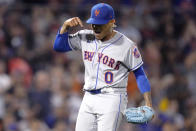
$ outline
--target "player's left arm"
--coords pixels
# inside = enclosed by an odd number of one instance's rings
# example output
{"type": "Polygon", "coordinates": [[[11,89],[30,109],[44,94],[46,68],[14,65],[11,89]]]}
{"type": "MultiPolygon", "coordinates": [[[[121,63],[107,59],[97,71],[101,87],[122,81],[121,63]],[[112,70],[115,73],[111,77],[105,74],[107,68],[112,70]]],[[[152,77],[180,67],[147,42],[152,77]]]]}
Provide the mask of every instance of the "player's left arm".
{"type": "Polygon", "coordinates": [[[126,57],[129,59],[126,61],[129,66],[128,66],[131,71],[133,71],[134,75],[135,75],[138,87],[141,93],[143,94],[145,102],[145,106],[141,106],[137,108],[129,108],[125,110],[125,116],[127,120],[127,122],[134,123],[146,123],[153,119],[154,115],[154,111],[152,106],[151,93],[151,89],[149,81],[144,71],[143,67],[143,63],[142,58],[139,51],[135,45],[133,45],[132,48],[129,49],[128,54],[129,57],[126,57]]]}
{"type": "Polygon", "coordinates": [[[138,87],[140,91],[143,95],[144,97],[146,107],[147,106],[152,107],[151,93],[151,89],[149,81],[144,71],[143,66],[140,66],[139,68],[133,71],[134,75],[135,75],[138,87]]]}
{"type": "Polygon", "coordinates": [[[152,105],[150,89],[150,84],[143,69],[143,66],[141,66],[132,72],[135,74],[137,83],[140,91],[144,96],[145,104],[145,106],[141,106],[137,108],[133,107],[126,109],[124,115],[125,113],[125,119],[126,117],[127,122],[131,123],[136,124],[146,123],[152,120],[154,117],[155,112],[154,111],[152,105]]]}
{"type": "Polygon", "coordinates": [[[143,68],[143,64],[142,57],[136,45],[132,43],[131,45],[132,45],[130,49],[128,51],[128,55],[127,59],[128,58],[126,62],[128,66],[127,66],[132,72],[133,70],[134,75],[135,75],[138,87],[141,93],[143,94],[146,106],[148,106],[152,107],[151,96],[151,92],[150,94],[151,89],[150,84],[146,75],[143,68]]]}

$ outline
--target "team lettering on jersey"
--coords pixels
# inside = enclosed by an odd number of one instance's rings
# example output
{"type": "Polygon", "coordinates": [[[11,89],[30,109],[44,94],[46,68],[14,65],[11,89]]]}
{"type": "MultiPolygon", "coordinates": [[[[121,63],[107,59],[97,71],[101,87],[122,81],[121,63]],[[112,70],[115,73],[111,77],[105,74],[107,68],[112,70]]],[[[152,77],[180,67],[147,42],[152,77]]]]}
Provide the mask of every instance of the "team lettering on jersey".
{"type": "MultiPolygon", "coordinates": [[[[121,62],[115,60],[115,59],[108,57],[110,56],[105,55],[102,53],[98,53],[98,60],[99,64],[100,62],[110,67],[116,69],[114,70],[118,70],[121,63],[121,62]]],[[[84,51],[84,60],[92,61],[93,57],[95,53],[95,52],[84,51]]]]}

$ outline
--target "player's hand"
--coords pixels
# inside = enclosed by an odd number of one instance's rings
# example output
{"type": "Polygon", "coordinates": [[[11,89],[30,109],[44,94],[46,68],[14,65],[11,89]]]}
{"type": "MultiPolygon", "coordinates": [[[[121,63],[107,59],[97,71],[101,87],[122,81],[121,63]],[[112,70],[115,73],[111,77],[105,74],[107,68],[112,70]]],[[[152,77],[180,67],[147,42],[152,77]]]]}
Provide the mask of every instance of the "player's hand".
{"type": "Polygon", "coordinates": [[[154,115],[154,111],[151,107],[145,106],[141,106],[137,108],[134,107],[126,109],[124,114],[127,121],[127,122],[137,124],[146,123],[152,120],[152,118],[154,115]]]}
{"type": "MultiPolygon", "coordinates": [[[[155,116],[155,111],[154,113],[150,120],[153,120],[155,116]]],[[[153,105],[148,106],[150,105],[145,105],[149,107],[154,111],[153,107],[151,106],[153,105]]]]}
{"type": "Polygon", "coordinates": [[[74,27],[80,25],[82,28],[83,26],[83,24],[79,17],[75,17],[71,18],[65,21],[60,31],[60,34],[62,34],[68,31],[66,30],[70,27],[74,27]]]}

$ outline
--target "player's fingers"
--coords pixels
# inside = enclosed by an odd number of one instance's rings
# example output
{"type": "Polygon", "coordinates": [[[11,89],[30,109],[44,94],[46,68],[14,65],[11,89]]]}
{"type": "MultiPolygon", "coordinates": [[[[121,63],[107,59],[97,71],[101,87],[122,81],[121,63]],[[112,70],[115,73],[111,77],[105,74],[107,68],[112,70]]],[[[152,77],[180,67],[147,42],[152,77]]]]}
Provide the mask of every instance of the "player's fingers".
{"type": "Polygon", "coordinates": [[[64,24],[69,25],[67,26],[73,27],[79,25],[82,27],[83,27],[83,25],[81,21],[78,17],[73,17],[75,18],[71,18],[64,22],[64,24]]]}
{"type": "Polygon", "coordinates": [[[73,26],[77,26],[78,24],[78,23],[74,17],[71,22],[73,26]]]}
{"type": "Polygon", "coordinates": [[[64,26],[65,25],[72,27],[73,26],[72,19],[72,18],[69,19],[64,22],[64,26]]]}
{"type": "Polygon", "coordinates": [[[83,27],[83,24],[79,17],[76,17],[77,20],[80,26],[83,27]]]}
{"type": "Polygon", "coordinates": [[[74,17],[73,22],[75,26],[79,24],[76,18],[75,19],[74,17]]]}
{"type": "Polygon", "coordinates": [[[69,23],[70,27],[71,27],[75,26],[74,22],[72,21],[70,22],[69,23]]]}

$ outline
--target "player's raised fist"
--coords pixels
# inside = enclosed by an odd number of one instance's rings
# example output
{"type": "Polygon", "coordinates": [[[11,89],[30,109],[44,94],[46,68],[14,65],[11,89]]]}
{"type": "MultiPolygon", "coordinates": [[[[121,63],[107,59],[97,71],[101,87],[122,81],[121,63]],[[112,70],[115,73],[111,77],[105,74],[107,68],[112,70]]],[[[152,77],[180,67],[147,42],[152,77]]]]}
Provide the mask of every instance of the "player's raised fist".
{"type": "Polygon", "coordinates": [[[71,18],[67,20],[64,22],[62,27],[60,31],[60,35],[61,34],[65,32],[67,32],[67,28],[69,27],[73,27],[79,25],[82,27],[83,27],[82,21],[81,21],[79,17],[74,17],[72,18],[71,18]]]}

